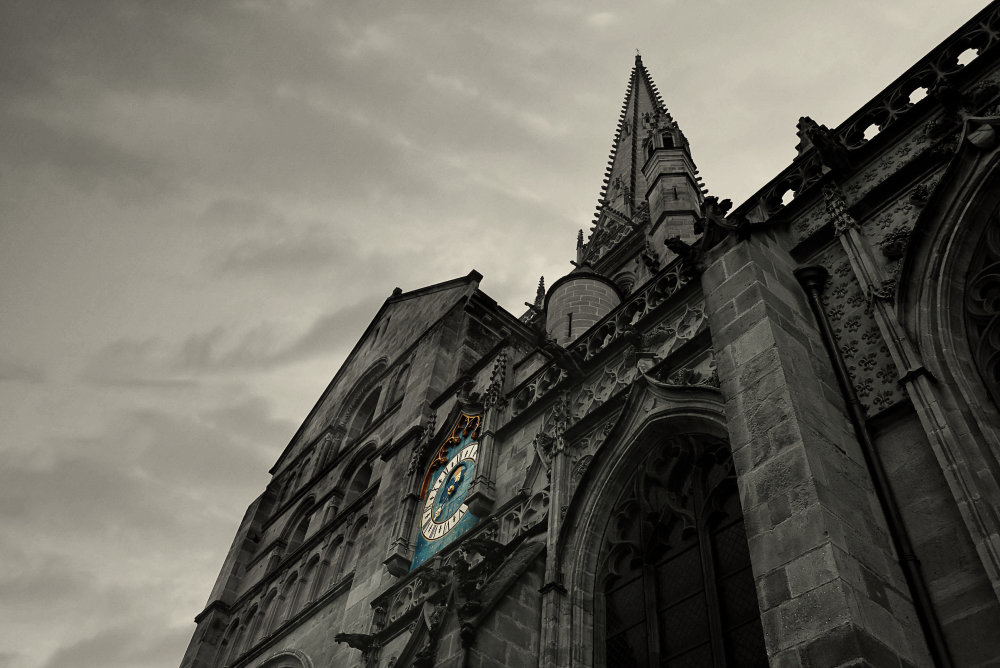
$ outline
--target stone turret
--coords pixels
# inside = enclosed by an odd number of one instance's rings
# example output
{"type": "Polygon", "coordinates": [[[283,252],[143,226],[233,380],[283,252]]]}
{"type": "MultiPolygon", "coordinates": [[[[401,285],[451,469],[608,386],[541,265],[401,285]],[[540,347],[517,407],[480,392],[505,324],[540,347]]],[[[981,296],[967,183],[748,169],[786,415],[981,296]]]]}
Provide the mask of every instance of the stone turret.
{"type": "Polygon", "coordinates": [[[566,346],[604,317],[621,302],[621,295],[617,286],[609,279],[595,272],[589,265],[584,263],[565,276],[556,281],[549,289],[545,299],[546,333],[562,346],[566,346]]]}
{"type": "Polygon", "coordinates": [[[642,173],[647,184],[646,198],[648,202],[651,225],[650,236],[654,248],[660,248],[664,239],[676,236],[690,243],[694,238],[694,221],[698,218],[703,198],[702,185],[697,175],[698,171],[692,159],[689,144],[677,124],[666,111],[658,111],[649,115],[643,120],[648,133],[643,141],[643,153],[645,160],[642,166],[642,173]]]}

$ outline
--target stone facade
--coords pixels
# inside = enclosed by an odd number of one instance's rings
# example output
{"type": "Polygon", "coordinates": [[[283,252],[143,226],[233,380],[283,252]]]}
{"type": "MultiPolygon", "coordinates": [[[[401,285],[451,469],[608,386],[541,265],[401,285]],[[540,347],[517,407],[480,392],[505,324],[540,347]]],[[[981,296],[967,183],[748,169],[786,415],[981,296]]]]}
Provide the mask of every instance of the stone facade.
{"type": "Polygon", "coordinates": [[[479,290],[479,274],[390,296],[274,466],[272,482],[246,513],[183,661],[182,668],[591,666],[1000,666],[1000,137],[1000,5],[990,5],[835,130],[801,119],[797,158],[737,208],[704,193],[688,144],[638,57],[632,71],[593,230],[577,247],[577,269],[543,289],[523,317],[512,316],[479,290]]]}

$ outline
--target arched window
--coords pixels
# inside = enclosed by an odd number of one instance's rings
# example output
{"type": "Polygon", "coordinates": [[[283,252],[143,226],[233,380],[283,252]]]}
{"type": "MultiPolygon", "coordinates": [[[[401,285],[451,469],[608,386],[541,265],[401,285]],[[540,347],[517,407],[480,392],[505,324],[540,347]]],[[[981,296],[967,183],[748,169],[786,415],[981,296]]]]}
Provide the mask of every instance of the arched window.
{"type": "Polygon", "coordinates": [[[246,625],[239,624],[238,629],[226,648],[225,659],[220,665],[227,666],[231,665],[236,660],[239,655],[240,649],[246,629],[246,625]]]}
{"type": "MultiPolygon", "coordinates": [[[[994,402],[1000,405],[1000,331],[1000,226],[994,224],[986,227],[980,238],[970,262],[966,281],[965,303],[966,325],[974,360],[988,391],[994,402]]],[[[994,211],[993,220],[998,215],[994,211]]]]}
{"type": "Polygon", "coordinates": [[[264,663],[260,665],[260,668],[313,668],[313,663],[305,654],[298,650],[290,650],[286,649],[281,651],[267,659],[264,663]]]}
{"type": "Polygon", "coordinates": [[[350,424],[347,435],[347,443],[352,443],[362,435],[372,423],[374,418],[382,388],[376,388],[367,395],[353,417],[350,424]]]}
{"type": "Polygon", "coordinates": [[[305,516],[298,521],[288,539],[287,553],[290,553],[296,549],[303,543],[307,533],[309,525],[309,517],[305,516]]]}
{"type": "Polygon", "coordinates": [[[279,604],[275,620],[275,628],[279,627],[286,621],[293,616],[295,611],[293,608],[295,596],[298,586],[298,573],[294,572],[287,577],[278,600],[279,604]]]}
{"type": "Polygon", "coordinates": [[[403,396],[404,396],[410,368],[409,365],[405,365],[397,372],[389,399],[389,406],[393,405],[402,400],[403,396]]]}
{"type": "Polygon", "coordinates": [[[231,622],[218,647],[215,664],[218,666],[224,666],[228,664],[230,660],[234,644],[237,639],[237,635],[240,628],[240,622],[238,618],[231,622]]]}
{"type": "Polygon", "coordinates": [[[310,559],[299,580],[292,606],[292,611],[297,611],[313,600],[312,593],[311,581],[315,578],[319,561],[319,556],[315,555],[310,559]]]}
{"type": "Polygon", "coordinates": [[[345,492],[345,505],[350,503],[359,497],[368,487],[371,481],[373,470],[371,460],[362,461],[351,478],[348,486],[345,492]]]}
{"type": "Polygon", "coordinates": [[[256,636],[250,641],[253,645],[264,639],[270,632],[273,624],[274,610],[276,606],[277,589],[272,589],[265,597],[261,606],[259,618],[260,624],[256,636]]]}
{"type": "Polygon", "coordinates": [[[338,536],[330,545],[324,558],[320,563],[319,570],[316,576],[312,598],[317,598],[335,585],[340,575],[338,560],[342,555],[343,536],[338,536]]]}
{"type": "Polygon", "coordinates": [[[606,532],[601,569],[605,608],[604,642],[608,666],[631,667],[658,666],[768,666],[744,526],[728,444],[714,437],[676,437],[646,457],[617,501],[606,532]]]}
{"type": "Polygon", "coordinates": [[[247,630],[243,638],[241,646],[237,648],[236,653],[237,657],[245,653],[254,646],[257,632],[261,622],[261,618],[257,606],[254,606],[247,615],[246,628],[247,630]]]}

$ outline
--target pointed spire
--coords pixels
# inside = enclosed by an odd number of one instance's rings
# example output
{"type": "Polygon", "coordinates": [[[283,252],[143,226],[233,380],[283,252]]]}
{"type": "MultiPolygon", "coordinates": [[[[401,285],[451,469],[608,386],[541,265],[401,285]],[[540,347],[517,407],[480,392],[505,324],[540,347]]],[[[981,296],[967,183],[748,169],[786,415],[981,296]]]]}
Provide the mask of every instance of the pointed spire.
{"type": "Polygon", "coordinates": [[[657,122],[673,122],[637,50],[634,65],[631,71],[624,100],[599,199],[595,219],[595,223],[605,207],[609,207],[626,216],[631,216],[639,207],[645,195],[646,185],[641,169],[643,161],[642,142],[651,123],[657,122]]]}
{"type": "Polygon", "coordinates": [[[544,276],[540,276],[538,286],[536,291],[535,306],[536,308],[540,309],[544,303],[545,295],[544,276]]]}
{"type": "Polygon", "coordinates": [[[634,258],[610,252],[627,241],[632,244],[642,229],[656,245],[662,242],[663,233],[669,226],[672,234],[678,234],[677,228],[690,228],[691,219],[699,210],[704,194],[704,182],[698,177],[687,140],[667,109],[642,60],[641,53],[636,49],[634,65],[631,71],[588,241],[577,247],[577,264],[587,263],[604,271],[619,269],[622,263],[634,258]],[[612,264],[598,264],[606,256],[612,264]]]}

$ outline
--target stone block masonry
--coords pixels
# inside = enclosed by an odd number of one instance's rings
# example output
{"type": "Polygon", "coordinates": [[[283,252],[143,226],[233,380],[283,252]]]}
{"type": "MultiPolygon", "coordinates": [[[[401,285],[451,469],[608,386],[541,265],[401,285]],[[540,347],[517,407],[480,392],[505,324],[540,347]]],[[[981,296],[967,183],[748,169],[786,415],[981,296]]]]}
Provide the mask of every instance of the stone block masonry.
{"type": "Polygon", "coordinates": [[[809,308],[793,274],[794,264],[776,238],[761,234],[741,243],[730,243],[716,249],[702,278],[729,427],[768,652],[774,665],[816,665],[822,655],[821,665],[930,665],[901,573],[888,540],[885,524],[830,369],[825,367],[821,339],[809,317],[809,308]]]}

